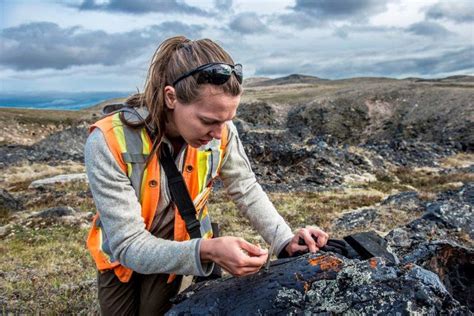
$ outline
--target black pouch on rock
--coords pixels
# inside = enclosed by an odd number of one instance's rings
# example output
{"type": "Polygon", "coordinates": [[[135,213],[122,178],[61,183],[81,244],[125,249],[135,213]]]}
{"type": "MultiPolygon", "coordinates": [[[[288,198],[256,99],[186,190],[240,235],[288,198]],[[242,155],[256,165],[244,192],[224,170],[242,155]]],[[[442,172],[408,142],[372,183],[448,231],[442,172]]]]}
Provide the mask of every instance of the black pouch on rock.
{"type": "MultiPolygon", "coordinates": [[[[357,233],[344,237],[345,240],[329,239],[326,245],[319,250],[323,252],[331,252],[339,254],[350,259],[354,259],[365,260],[374,257],[381,257],[392,263],[396,264],[399,263],[397,256],[388,249],[385,239],[372,230],[368,232],[357,233]]],[[[281,259],[290,257],[284,248],[277,258],[281,259]]],[[[292,257],[303,255],[308,252],[299,251],[294,253],[292,257]]],[[[306,244],[304,240],[300,237],[298,244],[302,246],[306,244]]],[[[318,241],[314,235],[313,240],[318,241]]]]}
{"type": "MultiPolygon", "coordinates": [[[[325,252],[331,252],[339,254],[345,257],[353,259],[356,258],[361,258],[358,254],[347,242],[343,240],[333,239],[329,239],[326,245],[319,250],[325,252]]],[[[288,258],[291,256],[286,252],[285,247],[278,256],[279,259],[288,258]]],[[[301,256],[309,251],[297,251],[290,257],[294,257],[301,256]]],[[[298,242],[299,245],[306,245],[304,239],[300,238],[298,242]]],[[[316,242],[317,238],[313,236],[313,238],[316,242]]]]}

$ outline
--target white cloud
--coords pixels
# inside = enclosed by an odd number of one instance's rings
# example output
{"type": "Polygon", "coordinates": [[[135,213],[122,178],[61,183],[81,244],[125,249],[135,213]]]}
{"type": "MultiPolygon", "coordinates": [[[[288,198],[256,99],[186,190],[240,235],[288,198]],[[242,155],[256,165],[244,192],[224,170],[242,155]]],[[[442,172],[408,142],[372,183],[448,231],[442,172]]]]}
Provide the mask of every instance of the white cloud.
{"type": "Polygon", "coordinates": [[[456,0],[458,1],[443,2],[441,1],[429,7],[426,11],[426,17],[430,19],[441,20],[450,20],[459,23],[465,23],[474,22],[474,2],[470,0],[456,0]]]}
{"type": "Polygon", "coordinates": [[[257,14],[252,12],[243,12],[235,16],[231,21],[228,27],[232,30],[242,34],[247,34],[262,33],[268,30],[264,23],[261,20],[257,14]]]}
{"type": "Polygon", "coordinates": [[[430,37],[435,38],[443,38],[449,36],[451,33],[446,28],[439,24],[434,22],[428,21],[424,21],[416,23],[415,23],[411,25],[407,28],[407,32],[409,32],[417,35],[430,37]]]}
{"type": "Polygon", "coordinates": [[[448,74],[473,73],[473,66],[468,57],[473,57],[474,23],[453,13],[458,11],[446,6],[444,1],[430,0],[350,1],[341,6],[342,1],[242,0],[193,0],[175,1],[213,14],[204,16],[172,10],[165,14],[155,11],[138,15],[115,11],[79,10],[72,5],[80,4],[83,0],[71,0],[64,4],[55,0],[36,1],[5,2],[6,19],[0,22],[1,30],[16,28],[25,30],[1,41],[3,64],[0,74],[1,90],[29,89],[36,90],[64,89],[69,91],[90,90],[133,90],[142,86],[151,55],[161,40],[178,32],[186,32],[193,38],[208,37],[221,44],[237,62],[244,63],[244,76],[262,75],[281,76],[300,72],[325,78],[341,78],[353,76],[418,76],[433,77],[448,74]],[[29,38],[25,26],[36,22],[50,22],[58,27],[29,38]],[[189,29],[176,27],[165,22],[188,25],[189,29]],[[22,61],[19,52],[28,58],[22,61]],[[52,66],[59,69],[39,69],[52,66]],[[163,26],[153,30],[152,25],[163,26]]]}
{"type": "Polygon", "coordinates": [[[128,32],[111,34],[101,31],[86,30],[78,26],[67,28],[61,28],[57,24],[49,22],[36,22],[0,30],[0,36],[2,51],[0,58],[0,64],[19,70],[26,70],[48,68],[63,69],[73,66],[89,65],[93,64],[110,65],[124,64],[149,50],[155,41],[159,42],[177,33],[193,37],[200,35],[202,27],[197,25],[188,25],[178,22],[165,22],[159,25],[152,25],[140,30],[133,30],[128,32]]]}

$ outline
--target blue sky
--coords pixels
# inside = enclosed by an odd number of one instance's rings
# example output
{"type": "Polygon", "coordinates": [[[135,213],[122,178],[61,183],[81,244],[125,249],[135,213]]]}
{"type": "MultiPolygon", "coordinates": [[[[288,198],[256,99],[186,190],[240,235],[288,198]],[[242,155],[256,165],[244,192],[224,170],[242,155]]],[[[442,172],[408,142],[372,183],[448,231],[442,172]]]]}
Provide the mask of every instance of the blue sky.
{"type": "Polygon", "coordinates": [[[155,49],[162,40],[170,36],[181,34],[194,39],[207,37],[216,41],[229,51],[235,61],[243,64],[245,77],[261,76],[275,77],[298,73],[333,79],[363,76],[380,76],[400,78],[417,76],[427,78],[463,74],[474,74],[474,1],[452,0],[211,0],[72,0],[65,1],[47,0],[0,0],[0,92],[18,91],[131,91],[142,89],[149,61],[155,49]]]}

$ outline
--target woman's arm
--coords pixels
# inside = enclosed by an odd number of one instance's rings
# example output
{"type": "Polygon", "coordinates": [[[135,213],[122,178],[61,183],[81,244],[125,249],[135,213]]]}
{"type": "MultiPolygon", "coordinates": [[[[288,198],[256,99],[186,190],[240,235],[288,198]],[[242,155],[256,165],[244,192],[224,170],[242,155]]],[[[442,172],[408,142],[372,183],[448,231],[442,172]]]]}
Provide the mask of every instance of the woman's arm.
{"type": "Polygon", "coordinates": [[[220,176],[228,193],[237,206],[239,210],[250,222],[267,243],[271,245],[276,226],[279,225],[275,249],[277,255],[283,248],[294,236],[290,228],[275,208],[257,181],[235,127],[233,123],[229,122],[229,141],[220,176]]]}
{"type": "Polygon", "coordinates": [[[85,163],[90,186],[98,212],[113,255],[123,265],[137,272],[145,274],[164,273],[171,273],[197,275],[201,276],[210,274],[213,265],[207,264],[201,265],[200,253],[201,239],[195,239],[183,242],[178,242],[157,238],[145,229],[145,224],[141,215],[141,207],[129,179],[119,167],[108,147],[103,134],[99,129],[95,129],[88,138],[85,147],[85,163]]]}
{"type": "Polygon", "coordinates": [[[227,147],[227,151],[221,172],[221,177],[228,193],[239,208],[240,212],[249,219],[253,227],[260,233],[267,243],[271,243],[276,226],[278,225],[278,232],[275,247],[275,254],[285,253],[291,256],[294,252],[308,250],[312,252],[316,252],[327,243],[328,235],[316,227],[307,226],[306,228],[300,228],[293,234],[290,228],[284,220],[278,213],[266,194],[258,183],[242,144],[238,136],[238,132],[232,122],[229,122],[229,143],[227,147]],[[304,239],[307,246],[298,245],[298,241],[300,237],[304,239]],[[315,243],[311,235],[316,236],[319,242],[315,243]]]}

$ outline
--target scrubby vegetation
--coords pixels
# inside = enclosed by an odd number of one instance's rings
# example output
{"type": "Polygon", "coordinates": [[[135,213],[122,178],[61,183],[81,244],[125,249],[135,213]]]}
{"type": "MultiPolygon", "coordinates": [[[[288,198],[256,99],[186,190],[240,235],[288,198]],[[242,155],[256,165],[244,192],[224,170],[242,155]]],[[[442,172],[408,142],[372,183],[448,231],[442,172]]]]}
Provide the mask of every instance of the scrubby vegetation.
{"type": "MultiPolygon", "coordinates": [[[[25,216],[10,214],[1,221],[15,223],[8,234],[0,240],[0,262],[2,278],[0,289],[0,301],[5,311],[14,311],[28,313],[47,311],[54,314],[73,313],[87,313],[96,311],[95,284],[95,267],[85,247],[88,223],[81,225],[66,225],[47,220],[37,221],[24,221],[25,216]]],[[[442,187],[456,186],[458,182],[473,181],[473,175],[456,173],[446,175],[431,171],[401,168],[375,182],[351,187],[330,189],[318,192],[287,193],[281,192],[269,193],[270,198],[291,227],[295,228],[306,225],[317,225],[330,232],[332,236],[338,237],[347,232],[331,225],[344,211],[365,207],[376,206],[390,193],[415,189],[432,199],[442,187]]],[[[28,193],[27,187],[30,181],[25,179],[20,186],[16,184],[14,194],[26,193],[25,207],[31,212],[53,206],[68,205],[80,212],[95,212],[93,202],[87,187],[84,183],[75,183],[64,185],[57,185],[52,188],[28,193]]],[[[264,241],[249,225],[246,219],[241,217],[232,201],[221,191],[215,192],[210,202],[210,212],[214,220],[220,223],[221,234],[239,236],[265,247],[264,241]]],[[[409,221],[420,214],[416,212],[410,213],[395,210],[386,214],[383,220],[387,230],[409,221]]],[[[30,172],[36,169],[42,169],[37,166],[24,166],[30,172]]],[[[20,174],[24,172],[19,166],[14,170],[20,174]]]]}
{"type": "MultiPolygon", "coordinates": [[[[448,88],[423,85],[408,81],[368,79],[322,83],[248,87],[242,101],[240,134],[259,180],[268,190],[270,199],[292,228],[316,224],[338,239],[352,232],[374,229],[383,234],[416,218],[424,211],[420,205],[437,199],[441,193],[474,181],[474,154],[468,150],[473,143],[467,118],[473,107],[465,106],[471,92],[469,86],[455,87],[444,95],[448,88]],[[439,122],[424,117],[435,117],[426,111],[449,111],[451,99],[457,101],[451,106],[460,111],[449,124],[450,128],[445,134],[439,133],[439,122]],[[400,193],[408,195],[405,202],[385,203],[386,198],[400,193]],[[415,116],[403,116],[413,109],[415,116]],[[432,108],[432,100],[442,98],[432,108]],[[357,130],[351,120],[359,120],[357,130]],[[357,108],[352,107],[352,96],[357,108]],[[430,93],[422,92],[430,87],[430,93]]],[[[28,111],[15,109],[2,109],[0,124],[3,132],[0,141],[0,187],[5,201],[12,200],[12,205],[0,205],[0,309],[3,314],[92,314],[97,313],[96,287],[95,283],[96,271],[85,245],[89,225],[95,210],[91,194],[85,182],[59,184],[33,189],[29,187],[32,181],[61,174],[84,172],[82,149],[87,124],[95,120],[102,105],[87,110],[75,112],[28,111]],[[59,218],[34,216],[39,212],[52,207],[71,207],[75,213],[59,218]]],[[[239,236],[265,247],[264,241],[242,216],[223,190],[217,190],[212,197],[209,206],[212,219],[220,224],[221,234],[239,236]]],[[[472,244],[472,240],[464,232],[464,242],[472,244]]],[[[452,119],[448,114],[443,119],[452,119]]]]}

